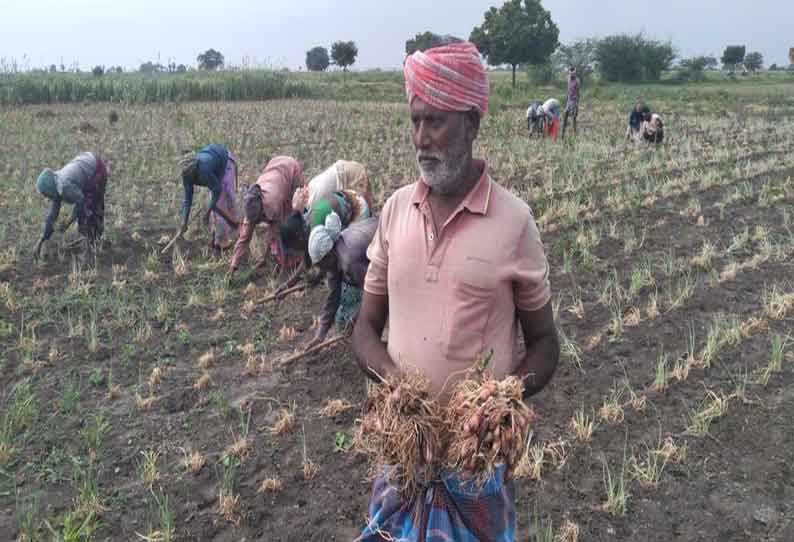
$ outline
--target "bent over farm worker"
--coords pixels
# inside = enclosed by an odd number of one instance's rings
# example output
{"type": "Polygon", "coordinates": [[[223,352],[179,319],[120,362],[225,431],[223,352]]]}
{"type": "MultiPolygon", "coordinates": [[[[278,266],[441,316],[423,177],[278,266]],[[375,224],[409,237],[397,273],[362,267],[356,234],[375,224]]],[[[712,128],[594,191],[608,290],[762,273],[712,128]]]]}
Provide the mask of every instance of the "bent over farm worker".
{"type": "Polygon", "coordinates": [[[371,208],[364,197],[354,190],[340,190],[314,200],[311,207],[302,212],[295,210],[280,227],[280,237],[282,246],[287,254],[308,257],[308,253],[310,232],[316,228],[325,224],[327,217],[333,213],[339,218],[342,229],[356,222],[367,219],[371,216],[371,208]]]}
{"type": "Polygon", "coordinates": [[[215,219],[211,244],[215,249],[227,249],[232,243],[232,232],[238,228],[238,221],[235,200],[237,181],[237,170],[235,158],[223,145],[211,144],[194,153],[188,153],[180,162],[184,192],[184,198],[181,210],[182,224],[179,235],[187,231],[193,200],[195,186],[207,187],[210,192],[209,206],[204,217],[205,223],[210,224],[211,215],[215,219]]]}
{"type": "MultiPolygon", "coordinates": [[[[412,137],[421,180],[396,191],[385,204],[376,234],[368,250],[370,264],[365,281],[362,305],[354,330],[353,345],[361,369],[373,379],[395,377],[415,369],[425,374],[443,404],[453,385],[483,354],[493,351],[489,367],[497,380],[513,374],[523,379],[527,397],[543,389],[556,370],[559,348],[550,303],[549,268],[530,207],[492,179],[485,161],[472,159],[472,147],[488,105],[489,82],[476,47],[470,43],[458,43],[417,52],[407,58],[404,69],[411,116],[412,137]],[[521,327],[526,353],[516,356],[517,328],[521,327]],[[387,345],[380,340],[388,317],[389,325],[387,345]]],[[[370,521],[359,540],[374,542],[385,532],[394,539],[438,541],[445,540],[514,541],[516,513],[515,490],[502,465],[480,491],[465,481],[466,473],[446,471],[411,502],[403,502],[398,491],[389,483],[387,470],[376,479],[368,514],[370,521]]]]}
{"type": "MultiPolygon", "coordinates": [[[[373,203],[370,183],[365,167],[357,162],[340,160],[309,181],[308,185],[297,189],[293,197],[293,212],[281,226],[280,235],[282,246],[288,255],[302,256],[301,262],[286,282],[277,289],[276,293],[296,284],[305,270],[309,267],[307,248],[310,229],[323,223],[330,212],[336,212],[341,220],[343,229],[353,222],[372,216],[373,203]]],[[[312,277],[319,280],[321,276],[312,277]]]]}
{"type": "Polygon", "coordinates": [[[536,100],[531,102],[526,112],[527,122],[527,127],[530,137],[534,135],[542,136],[544,131],[544,124],[545,116],[542,111],[542,102],[536,100]]]}
{"type": "Polygon", "coordinates": [[[640,100],[638,100],[629,115],[629,119],[626,134],[626,140],[632,140],[639,141],[642,134],[642,126],[644,122],[650,119],[650,107],[645,104],[640,100]]]}
{"type": "Polygon", "coordinates": [[[365,277],[369,263],[366,252],[375,234],[378,224],[378,218],[368,218],[357,222],[343,229],[341,219],[334,211],[325,217],[325,223],[312,229],[309,237],[308,248],[311,263],[325,273],[329,294],[321,310],[316,336],[305,346],[309,348],[323,341],[334,323],[343,331],[347,331],[356,320],[360,306],[365,277]]]}
{"type": "Polygon", "coordinates": [[[365,166],[355,161],[339,160],[309,181],[308,185],[296,190],[293,199],[293,210],[302,213],[310,210],[315,202],[330,195],[335,192],[347,190],[351,190],[362,196],[367,206],[370,211],[373,204],[371,187],[365,166]]]}
{"type": "Polygon", "coordinates": [[[256,226],[262,224],[265,256],[270,251],[282,270],[294,268],[302,258],[286,254],[280,240],[280,226],[290,215],[292,208],[292,201],[296,190],[305,185],[302,169],[296,159],[288,156],[277,156],[269,161],[256,182],[247,191],[244,197],[244,216],[230,266],[230,274],[234,273],[248,254],[248,249],[256,226]]]}
{"type": "Polygon", "coordinates": [[[556,140],[560,121],[560,102],[555,98],[550,98],[543,103],[542,108],[546,120],[544,134],[551,137],[552,139],[556,140]]]}
{"type": "Polygon", "coordinates": [[[63,202],[74,204],[72,218],[60,229],[64,233],[75,220],[78,224],[78,230],[88,245],[92,244],[102,236],[104,228],[104,202],[108,173],[105,163],[96,153],[83,152],[62,168],[56,171],[46,167],[37,178],[36,187],[38,192],[52,201],[45,225],[44,233],[34,248],[34,259],[39,259],[42,244],[51,238],[63,202]]]}
{"type": "Polygon", "coordinates": [[[662,119],[659,114],[654,113],[650,115],[650,119],[642,123],[641,134],[644,141],[648,143],[662,143],[664,139],[664,127],[662,119]]]}

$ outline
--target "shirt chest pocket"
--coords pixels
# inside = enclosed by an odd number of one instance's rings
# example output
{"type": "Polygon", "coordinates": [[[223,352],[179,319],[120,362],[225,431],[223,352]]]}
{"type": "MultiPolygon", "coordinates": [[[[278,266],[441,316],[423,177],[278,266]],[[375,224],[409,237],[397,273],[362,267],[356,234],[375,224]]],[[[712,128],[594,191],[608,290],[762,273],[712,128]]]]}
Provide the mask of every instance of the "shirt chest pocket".
{"type": "Polygon", "coordinates": [[[442,349],[447,358],[464,361],[473,361],[487,349],[488,345],[484,344],[487,327],[497,299],[499,281],[493,265],[486,262],[468,259],[453,272],[446,305],[442,338],[442,349]]]}

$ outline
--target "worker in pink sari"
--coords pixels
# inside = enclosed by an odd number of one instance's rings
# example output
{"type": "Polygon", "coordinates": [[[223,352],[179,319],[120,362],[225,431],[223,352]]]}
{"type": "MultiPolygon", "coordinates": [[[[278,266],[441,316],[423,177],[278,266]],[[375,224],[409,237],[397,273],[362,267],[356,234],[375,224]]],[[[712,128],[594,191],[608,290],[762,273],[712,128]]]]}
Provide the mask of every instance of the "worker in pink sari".
{"type": "Polygon", "coordinates": [[[269,161],[256,183],[249,188],[244,197],[244,215],[228,274],[233,274],[248,255],[249,245],[256,227],[260,226],[265,256],[259,267],[266,261],[267,252],[271,253],[282,270],[292,270],[301,262],[301,255],[286,255],[280,241],[280,226],[292,212],[292,202],[295,191],[305,185],[301,167],[296,159],[286,156],[278,156],[269,161]]]}

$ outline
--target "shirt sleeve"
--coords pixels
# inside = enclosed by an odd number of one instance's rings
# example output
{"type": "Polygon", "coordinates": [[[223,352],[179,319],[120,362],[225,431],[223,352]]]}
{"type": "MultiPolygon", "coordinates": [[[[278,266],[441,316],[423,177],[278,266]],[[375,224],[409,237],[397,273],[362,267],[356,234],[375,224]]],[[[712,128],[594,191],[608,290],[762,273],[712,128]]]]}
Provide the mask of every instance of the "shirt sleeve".
{"type": "Polygon", "coordinates": [[[551,296],[549,277],[549,267],[538,229],[533,217],[530,215],[529,220],[519,240],[514,261],[515,268],[513,277],[514,301],[517,310],[526,311],[532,311],[539,310],[547,304],[551,296]]]}
{"type": "Polygon", "coordinates": [[[60,210],[61,204],[60,197],[52,200],[49,212],[46,219],[44,232],[43,235],[43,239],[46,241],[50,239],[54,231],[54,225],[58,218],[60,210]]]}
{"type": "Polygon", "coordinates": [[[194,186],[193,182],[185,177],[183,177],[184,197],[180,213],[183,219],[184,223],[187,223],[189,218],[190,212],[192,205],[194,190],[194,186]]]}
{"type": "Polygon", "coordinates": [[[241,224],[238,238],[235,245],[230,267],[233,271],[238,268],[241,262],[248,255],[248,248],[253,235],[254,226],[251,224],[246,217],[241,224]]]}
{"type": "Polygon", "coordinates": [[[319,321],[319,331],[323,338],[327,334],[334,322],[335,316],[340,304],[342,288],[342,275],[338,270],[327,274],[327,285],[329,289],[329,293],[321,310],[319,321]]]}
{"type": "Polygon", "coordinates": [[[364,291],[375,295],[384,296],[388,296],[388,253],[389,247],[388,234],[393,198],[390,198],[384,206],[377,229],[372,241],[367,250],[367,256],[370,261],[364,283],[364,291]]]}

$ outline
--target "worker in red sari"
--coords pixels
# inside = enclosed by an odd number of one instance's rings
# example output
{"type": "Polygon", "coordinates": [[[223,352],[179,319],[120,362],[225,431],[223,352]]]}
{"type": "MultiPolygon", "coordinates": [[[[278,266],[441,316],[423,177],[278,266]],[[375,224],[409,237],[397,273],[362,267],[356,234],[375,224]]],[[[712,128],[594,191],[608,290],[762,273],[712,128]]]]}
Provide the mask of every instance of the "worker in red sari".
{"type": "MultiPolygon", "coordinates": [[[[550,380],[557,366],[559,348],[550,301],[549,267],[530,207],[491,178],[489,165],[473,158],[473,145],[488,107],[489,82],[477,48],[472,44],[458,41],[414,53],[405,60],[404,70],[410,113],[412,138],[421,179],[396,191],[384,205],[377,231],[367,253],[370,263],[365,280],[362,304],[353,333],[353,347],[361,369],[373,380],[396,378],[415,370],[427,376],[439,402],[444,402],[455,383],[488,351],[493,351],[488,368],[497,379],[513,375],[523,379],[525,398],[539,392],[550,380]],[[515,350],[520,328],[525,354],[515,350]],[[381,340],[388,319],[388,343],[381,340]]],[[[481,489],[467,479],[467,472],[443,471],[437,479],[427,481],[417,496],[405,500],[390,482],[388,467],[376,478],[368,512],[368,525],[358,540],[365,542],[391,540],[515,542],[516,494],[510,475],[512,465],[501,464],[481,489]]]]}
{"type": "Polygon", "coordinates": [[[288,156],[277,156],[268,162],[264,170],[255,183],[247,191],[244,197],[244,216],[230,265],[229,276],[233,275],[247,256],[249,247],[254,231],[258,225],[262,239],[265,258],[259,265],[265,264],[267,254],[271,253],[281,270],[292,271],[302,261],[302,255],[287,254],[280,240],[280,226],[291,215],[293,197],[297,189],[304,186],[305,182],[301,167],[296,159],[288,156]]]}

